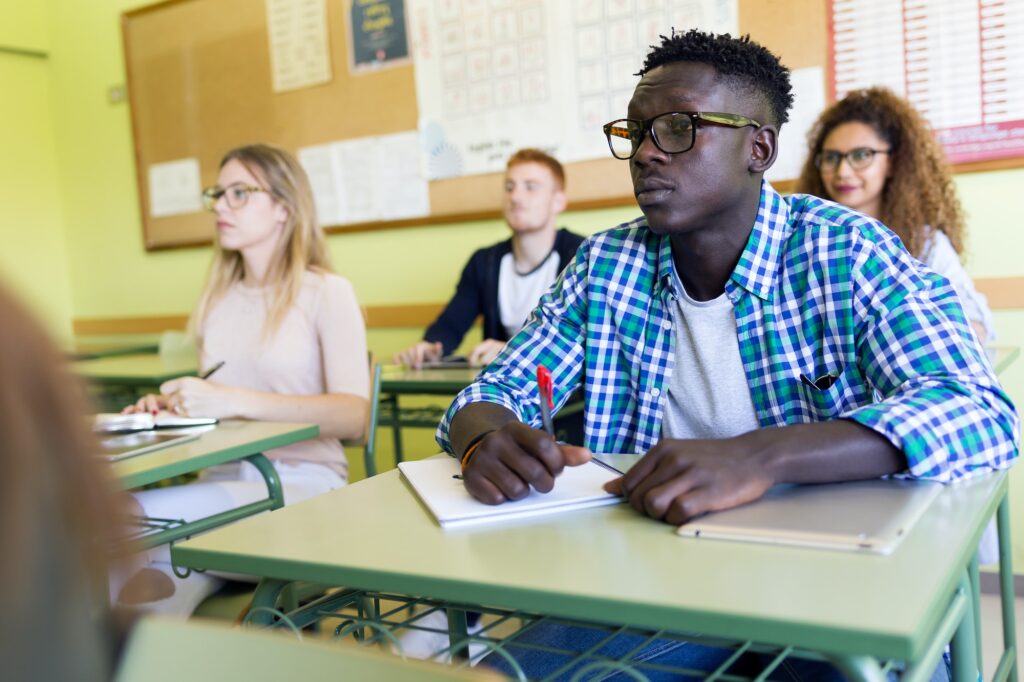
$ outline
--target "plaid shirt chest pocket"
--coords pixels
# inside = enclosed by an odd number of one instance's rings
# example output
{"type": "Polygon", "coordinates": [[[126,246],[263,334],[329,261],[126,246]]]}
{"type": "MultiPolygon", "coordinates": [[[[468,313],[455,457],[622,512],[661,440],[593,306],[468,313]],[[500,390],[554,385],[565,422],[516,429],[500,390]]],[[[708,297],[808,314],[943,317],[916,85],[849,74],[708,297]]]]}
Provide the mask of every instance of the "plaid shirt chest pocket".
{"type": "Polygon", "coordinates": [[[872,392],[855,362],[844,364],[834,361],[817,364],[813,369],[801,371],[797,369],[788,383],[794,388],[793,396],[799,403],[798,411],[805,421],[822,421],[836,418],[861,406],[872,402],[872,392]]]}

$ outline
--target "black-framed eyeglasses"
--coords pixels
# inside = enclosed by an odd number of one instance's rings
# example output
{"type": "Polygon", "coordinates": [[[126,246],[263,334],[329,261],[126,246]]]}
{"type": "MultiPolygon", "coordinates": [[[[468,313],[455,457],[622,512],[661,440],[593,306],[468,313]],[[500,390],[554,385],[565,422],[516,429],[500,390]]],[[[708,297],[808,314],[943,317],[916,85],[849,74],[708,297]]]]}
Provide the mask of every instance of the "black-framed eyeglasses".
{"type": "Polygon", "coordinates": [[[204,207],[210,211],[215,210],[216,203],[223,195],[230,209],[239,209],[245,206],[250,195],[255,192],[268,192],[263,188],[239,182],[235,182],[223,188],[218,186],[210,187],[202,191],[202,199],[204,207]]]}
{"type": "Polygon", "coordinates": [[[663,152],[669,154],[676,154],[688,151],[694,146],[698,126],[710,124],[736,128],[741,128],[749,126],[760,127],[760,123],[750,118],[734,114],[715,112],[666,112],[645,120],[629,119],[619,119],[606,124],[603,127],[612,154],[615,158],[627,160],[633,157],[649,131],[655,145],[663,152]]]}
{"type": "Polygon", "coordinates": [[[871,165],[876,155],[881,154],[888,154],[891,150],[883,150],[866,147],[858,147],[845,152],[841,152],[837,150],[824,150],[815,156],[815,166],[822,171],[833,172],[837,170],[844,159],[848,162],[851,168],[857,170],[865,169],[871,165]]]}

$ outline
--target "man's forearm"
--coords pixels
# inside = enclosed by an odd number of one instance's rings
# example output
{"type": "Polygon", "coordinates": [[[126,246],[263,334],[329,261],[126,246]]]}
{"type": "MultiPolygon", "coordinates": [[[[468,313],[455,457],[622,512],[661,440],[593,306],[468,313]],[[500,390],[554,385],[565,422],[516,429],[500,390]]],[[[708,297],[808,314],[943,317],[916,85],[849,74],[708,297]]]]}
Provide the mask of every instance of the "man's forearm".
{"type": "Polygon", "coordinates": [[[867,427],[849,420],[837,420],[826,422],[794,425],[776,428],[760,429],[742,436],[768,469],[776,483],[819,483],[876,478],[888,474],[904,471],[908,467],[903,453],[886,438],[867,427]]]}
{"type": "Polygon", "coordinates": [[[496,430],[505,424],[519,420],[513,412],[498,404],[487,402],[476,402],[465,406],[456,413],[452,420],[449,432],[449,441],[455,455],[461,457],[468,445],[481,434],[496,430]]]}

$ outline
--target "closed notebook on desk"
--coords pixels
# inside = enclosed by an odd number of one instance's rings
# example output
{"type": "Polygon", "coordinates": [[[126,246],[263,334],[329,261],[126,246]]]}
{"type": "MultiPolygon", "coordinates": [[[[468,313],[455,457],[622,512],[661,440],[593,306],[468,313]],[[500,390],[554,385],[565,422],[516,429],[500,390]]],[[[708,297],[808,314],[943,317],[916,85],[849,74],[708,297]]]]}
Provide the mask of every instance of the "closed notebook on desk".
{"type": "Polygon", "coordinates": [[[944,487],[936,482],[899,480],[870,480],[830,484],[777,486],[756,502],[733,509],[707,514],[678,528],[678,534],[692,538],[740,541],[883,554],[891,554],[944,487]]]}
{"type": "Polygon", "coordinates": [[[605,492],[602,487],[604,483],[618,477],[617,473],[592,462],[576,467],[566,467],[562,474],[556,478],[554,489],[547,494],[532,490],[526,498],[497,505],[487,505],[473,498],[466,490],[460,476],[460,463],[453,458],[445,456],[399,463],[401,474],[407,480],[441,526],[445,528],[455,528],[613,504],[620,502],[622,498],[605,492]]]}

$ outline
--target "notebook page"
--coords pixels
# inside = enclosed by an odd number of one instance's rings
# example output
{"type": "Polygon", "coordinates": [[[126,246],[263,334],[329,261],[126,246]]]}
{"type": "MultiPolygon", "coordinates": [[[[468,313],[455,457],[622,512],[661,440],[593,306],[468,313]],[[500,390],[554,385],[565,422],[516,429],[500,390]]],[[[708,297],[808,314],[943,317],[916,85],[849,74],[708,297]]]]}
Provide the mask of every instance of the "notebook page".
{"type": "Polygon", "coordinates": [[[618,503],[623,499],[603,490],[603,484],[618,477],[617,473],[592,462],[574,467],[566,467],[562,474],[556,478],[554,489],[547,494],[532,490],[526,498],[497,505],[487,505],[473,498],[466,490],[460,476],[460,463],[448,456],[399,463],[400,471],[442,527],[452,528],[469,526],[618,503]]]}

